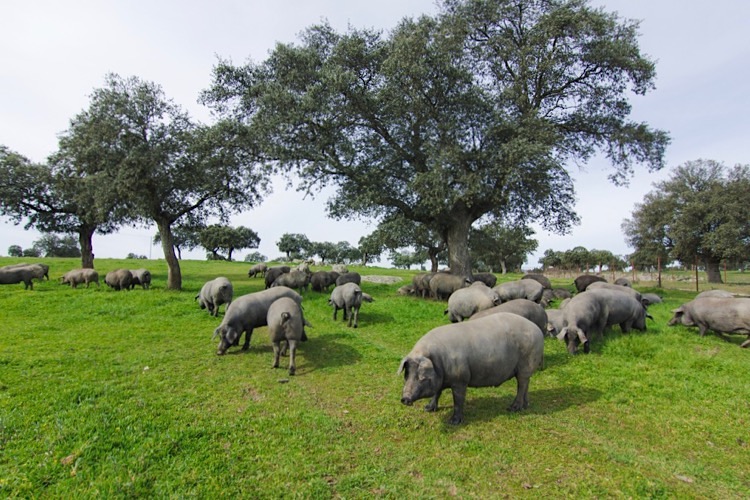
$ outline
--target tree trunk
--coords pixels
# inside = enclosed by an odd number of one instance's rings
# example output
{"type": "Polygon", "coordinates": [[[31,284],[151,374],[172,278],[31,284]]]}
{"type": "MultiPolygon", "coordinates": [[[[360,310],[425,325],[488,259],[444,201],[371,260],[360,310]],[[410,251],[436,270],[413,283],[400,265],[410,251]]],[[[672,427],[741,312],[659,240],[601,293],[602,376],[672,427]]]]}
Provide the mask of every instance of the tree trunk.
{"type": "Polygon", "coordinates": [[[435,273],[438,272],[438,265],[439,267],[438,259],[437,254],[438,256],[438,252],[431,249],[429,250],[428,251],[428,257],[430,261],[431,268],[431,272],[435,273]]]}
{"type": "Polygon", "coordinates": [[[82,226],[79,229],[79,242],[81,249],[81,254],[82,268],[93,269],[94,267],[94,257],[92,240],[96,227],[82,226]]]}
{"type": "Polygon", "coordinates": [[[507,274],[506,260],[500,260],[501,272],[503,275],[507,274]]]}
{"type": "Polygon", "coordinates": [[[471,276],[471,264],[468,243],[469,233],[473,219],[466,213],[461,213],[459,210],[458,213],[454,213],[450,225],[447,229],[446,234],[446,238],[449,256],[449,264],[451,273],[455,275],[466,276],[471,276]]]}
{"type": "Polygon", "coordinates": [[[167,221],[156,221],[161,238],[162,248],[168,267],[168,273],[167,290],[181,290],[181,272],[179,262],[176,256],[174,249],[173,235],[171,229],[171,223],[167,221]]]}
{"type": "Polygon", "coordinates": [[[723,283],[721,276],[720,266],[720,262],[708,259],[706,259],[705,262],[708,283],[723,283]]]}

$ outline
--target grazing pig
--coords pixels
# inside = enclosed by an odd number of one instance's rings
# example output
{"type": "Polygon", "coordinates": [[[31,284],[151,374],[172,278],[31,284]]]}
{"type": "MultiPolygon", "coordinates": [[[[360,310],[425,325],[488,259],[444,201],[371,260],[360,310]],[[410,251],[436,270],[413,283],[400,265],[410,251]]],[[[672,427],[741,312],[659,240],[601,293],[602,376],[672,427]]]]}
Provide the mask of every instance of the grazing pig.
{"type": "Polygon", "coordinates": [[[698,326],[700,334],[703,337],[708,329],[721,333],[747,334],[749,339],[742,343],[741,347],[750,347],[750,299],[746,298],[704,297],[695,299],[673,310],[674,316],[668,323],[669,327],[678,324],[686,326],[698,326]]]}
{"type": "Polygon", "coordinates": [[[286,342],[290,352],[289,374],[294,375],[296,371],[295,359],[297,343],[308,340],[303,326],[312,326],[304,318],[300,305],[294,300],[288,297],[281,297],[273,302],[268,309],[267,320],[270,338],[273,344],[274,358],[272,368],[279,368],[279,359],[282,351],[281,342],[286,342]]]}
{"type": "Polygon", "coordinates": [[[539,282],[545,289],[552,289],[552,285],[549,279],[545,276],[541,274],[533,273],[523,275],[522,279],[532,279],[539,282]]]}
{"type": "Polygon", "coordinates": [[[304,290],[306,291],[311,279],[311,274],[306,272],[295,269],[287,273],[284,273],[277,277],[272,284],[271,287],[284,286],[290,288],[297,289],[300,294],[304,290]]]}
{"type": "Polygon", "coordinates": [[[661,297],[659,295],[652,293],[646,293],[642,294],[642,303],[646,306],[650,306],[650,305],[663,302],[661,297]]]}
{"type": "Polygon", "coordinates": [[[491,288],[481,281],[476,281],[469,286],[457,290],[451,294],[448,300],[448,307],[445,309],[444,314],[449,314],[450,321],[454,323],[462,321],[480,311],[488,309],[500,303],[500,299],[497,293],[491,288]]]}
{"type": "Polygon", "coordinates": [[[266,289],[269,289],[277,278],[282,274],[287,273],[291,270],[289,266],[276,266],[267,269],[264,280],[266,289]]]}
{"type": "Polygon", "coordinates": [[[290,288],[279,286],[261,291],[244,295],[234,300],[226,310],[222,323],[214,330],[214,337],[218,335],[221,339],[217,351],[217,355],[223,355],[231,345],[238,343],[242,333],[245,333],[245,340],[242,350],[248,350],[250,346],[250,340],[254,328],[267,325],[267,317],[269,308],[274,301],[283,297],[289,297],[300,305],[303,297],[290,288]]]}
{"type": "Polygon", "coordinates": [[[413,295],[416,293],[412,284],[407,285],[402,286],[397,290],[397,294],[403,296],[413,295]]]}
{"type": "Polygon", "coordinates": [[[33,278],[36,277],[36,273],[28,267],[16,267],[12,268],[0,269],[0,284],[17,284],[23,282],[26,289],[33,289],[33,278]]]}
{"type": "Polygon", "coordinates": [[[615,285],[623,286],[632,288],[632,284],[630,280],[628,278],[624,277],[619,277],[621,278],[617,278],[614,282],[615,285]]]}
{"type": "Polygon", "coordinates": [[[425,298],[431,295],[430,288],[430,281],[435,274],[431,272],[429,273],[422,273],[415,275],[412,279],[412,284],[414,288],[414,295],[420,296],[421,298],[425,298]]]}
{"type": "Polygon", "coordinates": [[[547,315],[547,319],[546,332],[548,336],[552,337],[556,337],[562,330],[564,326],[563,310],[559,309],[550,309],[545,311],[547,315]]]}
{"type": "Polygon", "coordinates": [[[361,284],[361,275],[356,272],[347,272],[339,274],[335,281],[336,286],[340,286],[347,283],[353,283],[358,285],[361,284]]]}
{"type": "Polygon", "coordinates": [[[476,273],[472,275],[473,281],[478,282],[476,281],[482,282],[490,288],[495,286],[497,282],[497,277],[493,273],[485,272],[480,273],[476,273]]]}
{"type": "Polygon", "coordinates": [[[541,300],[544,288],[538,281],[531,279],[523,279],[519,280],[503,283],[493,288],[498,294],[502,302],[506,302],[510,300],[524,298],[539,303],[541,300]]]}
{"type": "Polygon", "coordinates": [[[100,286],[98,272],[93,269],[87,268],[80,269],[76,269],[69,271],[63,275],[60,279],[61,284],[68,284],[73,288],[77,288],[78,284],[85,283],[87,288],[89,288],[91,282],[95,282],[99,288],[100,286]]]}
{"type": "Polygon", "coordinates": [[[265,263],[259,263],[254,265],[249,269],[248,273],[248,277],[251,278],[259,275],[264,278],[268,267],[265,263]]]}
{"type": "Polygon", "coordinates": [[[149,289],[151,284],[152,278],[150,271],[144,268],[134,269],[130,270],[132,276],[131,289],[134,289],[136,285],[141,285],[144,290],[149,289]]]}
{"type": "Polygon", "coordinates": [[[592,282],[586,289],[586,291],[594,290],[599,289],[605,289],[627,294],[635,298],[638,302],[642,302],[642,298],[641,293],[631,287],[627,287],[620,285],[613,284],[605,282],[592,282]]]}
{"type": "Polygon", "coordinates": [[[331,285],[335,285],[336,280],[339,276],[339,273],[332,271],[317,271],[312,274],[310,281],[310,284],[313,291],[321,292],[328,291],[328,289],[331,285]]]}
{"type": "Polygon", "coordinates": [[[409,354],[401,362],[398,372],[404,371],[405,383],[403,388],[401,402],[406,405],[412,405],[414,401],[425,398],[432,398],[425,409],[429,411],[437,411],[439,398],[444,390],[450,388],[453,396],[453,414],[449,422],[456,425],[462,422],[467,387],[497,386],[514,377],[517,381],[517,394],[508,411],[517,411],[528,407],[528,389],[531,376],[542,365],[544,341],[543,335],[539,328],[526,318],[510,313],[498,313],[472,321],[441,326],[430,331],[419,340],[409,354]]]}
{"type": "Polygon", "coordinates": [[[576,354],[578,344],[584,343],[584,353],[590,352],[589,338],[597,333],[601,335],[607,326],[618,324],[623,332],[629,332],[632,327],[643,332],[646,328],[645,320],[648,316],[642,303],[630,295],[617,291],[605,289],[594,289],[579,294],[572,298],[563,311],[563,329],[558,334],[557,338],[566,341],[569,353],[576,354]]]}
{"type": "Polygon", "coordinates": [[[478,312],[470,317],[470,321],[493,314],[504,312],[516,314],[530,320],[539,327],[542,332],[547,331],[547,314],[541,305],[526,299],[515,299],[478,312]]]}
{"type": "Polygon", "coordinates": [[[373,302],[373,298],[368,294],[364,293],[358,285],[354,283],[345,283],[345,284],[335,287],[329,299],[328,303],[333,306],[333,320],[337,319],[337,310],[343,309],[343,320],[348,320],[348,326],[358,328],[358,316],[362,301],[373,302]]]}
{"type": "Polygon", "coordinates": [[[199,300],[200,309],[207,309],[210,315],[217,317],[219,312],[219,306],[226,303],[225,313],[232,301],[233,297],[233,286],[227,277],[218,277],[213,280],[206,282],[195,299],[199,300]]]}
{"type": "Polygon", "coordinates": [[[132,273],[126,269],[117,269],[107,273],[105,277],[105,284],[117,291],[122,290],[129,290],[132,280],[132,273]]]}
{"type": "Polygon", "coordinates": [[[585,274],[577,277],[574,281],[574,285],[578,293],[584,292],[591,283],[600,281],[602,282],[606,282],[605,278],[595,275],[585,274]]]}
{"type": "Polygon", "coordinates": [[[45,278],[49,281],[49,265],[40,263],[29,264],[27,263],[18,263],[4,266],[0,269],[10,269],[27,267],[31,267],[34,271],[35,277],[41,280],[45,278]]]}
{"type": "Polygon", "coordinates": [[[449,298],[451,294],[457,290],[465,287],[471,285],[472,279],[466,276],[460,276],[443,272],[433,274],[429,282],[430,292],[430,296],[438,300],[444,300],[449,298]]]}

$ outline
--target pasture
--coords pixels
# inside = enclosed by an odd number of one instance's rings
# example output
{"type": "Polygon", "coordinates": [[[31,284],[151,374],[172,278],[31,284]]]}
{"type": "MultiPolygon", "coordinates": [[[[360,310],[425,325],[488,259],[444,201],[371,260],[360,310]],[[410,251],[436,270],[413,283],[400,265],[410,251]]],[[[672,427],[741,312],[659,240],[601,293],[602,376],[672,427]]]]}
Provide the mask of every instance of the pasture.
{"type": "MultiPolygon", "coordinates": [[[[515,395],[514,379],[497,388],[468,388],[463,425],[448,425],[453,406],[450,391],[444,392],[438,413],[423,412],[424,400],[409,408],[399,403],[403,379],[395,374],[401,359],[425,332],[449,321],[443,315],[444,303],[395,294],[416,271],[349,267],[365,275],[394,275],[405,280],[392,285],[363,282],[362,288],[376,300],[363,305],[357,330],[332,320],[327,293],[306,292],[302,303],[312,327],[297,354],[297,376],[288,376],[285,357],[279,369],[271,369],[272,350],[265,327],[255,331],[247,353],[234,347],[223,357],[215,354],[218,341],[210,339],[224,312],[213,319],[193,299],[204,282],[222,274],[234,282],[235,296],[263,289],[263,280],[247,278],[248,263],[182,261],[183,292],[165,292],[166,264],[162,261],[96,259],[102,287],[72,289],[55,281],[63,272],[81,266],[78,259],[23,259],[49,263],[51,280],[26,291],[21,284],[0,286],[0,497],[242,497],[360,498],[365,497],[654,497],[747,498],[750,493],[750,386],[747,382],[750,350],[738,348],[745,336],[698,335],[697,329],[666,326],[673,308],[695,295],[687,283],[661,291],[639,282],[636,289],[663,294],[666,302],[652,306],[647,332],[621,333],[617,327],[592,341],[592,354],[571,356],[557,339],[545,339],[545,367],[531,378],[528,410],[511,414],[505,410],[515,395]],[[114,292],[102,284],[105,272],[118,267],[148,267],[154,275],[152,289],[114,292]]],[[[572,288],[571,279],[553,279],[553,285],[572,288]]],[[[725,288],[747,291],[747,282],[725,288]]],[[[518,279],[521,275],[506,275],[500,281],[518,279]]],[[[4,257],[0,266],[19,261],[4,257]]],[[[736,283],[745,277],[731,274],[736,283]]]]}

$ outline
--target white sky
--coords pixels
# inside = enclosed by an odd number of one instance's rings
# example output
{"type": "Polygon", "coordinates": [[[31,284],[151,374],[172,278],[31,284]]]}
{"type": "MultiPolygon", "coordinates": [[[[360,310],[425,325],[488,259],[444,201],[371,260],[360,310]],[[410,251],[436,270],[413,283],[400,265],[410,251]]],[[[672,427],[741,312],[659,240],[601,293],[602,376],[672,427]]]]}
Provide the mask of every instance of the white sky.
{"type": "MultiPolygon", "coordinates": [[[[276,42],[297,42],[297,35],[306,27],[326,19],[338,30],[344,31],[348,25],[389,30],[403,17],[436,12],[434,0],[381,0],[377,2],[346,0],[285,0],[267,1],[215,0],[209,3],[192,0],[9,0],[4,2],[0,22],[0,143],[40,163],[57,148],[57,135],[68,128],[69,120],[88,107],[91,91],[104,85],[104,76],[111,72],[155,82],[163,87],[165,94],[202,122],[212,121],[208,111],[197,103],[198,93],[210,85],[212,68],[219,57],[240,64],[264,59],[276,42]]],[[[591,4],[641,22],[641,51],[657,61],[657,89],[644,97],[633,97],[633,118],[669,132],[673,141],[667,152],[667,169],[654,175],[638,168],[629,188],[617,188],[607,181],[608,165],[602,160],[592,161],[581,170],[574,166],[577,195],[575,207],[583,222],[562,237],[538,230],[539,250],[529,258],[526,267],[535,267],[544,249],[564,250],[577,246],[610,250],[617,254],[630,253],[619,226],[656,181],[668,177],[670,169],[686,161],[705,157],[731,164],[750,162],[747,146],[750,133],[750,3],[745,0],[591,0],[591,4]]],[[[355,247],[359,239],[376,228],[361,221],[336,221],[325,217],[326,194],[304,200],[281,179],[258,208],[232,217],[231,224],[248,226],[261,236],[260,252],[271,259],[281,254],[275,245],[283,233],[304,233],[311,241],[348,241],[355,247]]],[[[115,235],[93,237],[96,257],[124,257],[130,252],[161,258],[161,247],[149,245],[156,228],[126,227],[115,235]]],[[[30,247],[39,234],[0,218],[0,255],[12,244],[30,247]]],[[[202,259],[205,252],[199,249],[183,256],[202,259]]],[[[250,250],[243,250],[234,256],[240,260],[250,250]]]]}

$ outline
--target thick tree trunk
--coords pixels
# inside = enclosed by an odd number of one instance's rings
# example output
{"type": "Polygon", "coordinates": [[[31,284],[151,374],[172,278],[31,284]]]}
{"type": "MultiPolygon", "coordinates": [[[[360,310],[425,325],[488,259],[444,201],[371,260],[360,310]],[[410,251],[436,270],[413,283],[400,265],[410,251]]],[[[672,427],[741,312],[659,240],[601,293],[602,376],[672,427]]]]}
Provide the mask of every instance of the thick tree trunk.
{"type": "Polygon", "coordinates": [[[501,269],[501,274],[505,275],[506,273],[507,275],[507,268],[505,259],[500,261],[501,269]]]}
{"type": "Polygon", "coordinates": [[[452,218],[451,223],[446,232],[446,237],[448,248],[450,269],[452,274],[459,275],[471,275],[471,263],[468,244],[469,233],[473,220],[468,214],[462,213],[455,213],[452,218]]]}
{"type": "Polygon", "coordinates": [[[179,262],[175,254],[173,237],[170,223],[166,221],[156,221],[161,238],[162,248],[168,267],[168,273],[167,290],[181,290],[181,272],[179,262]]]}
{"type": "Polygon", "coordinates": [[[706,258],[705,263],[708,283],[723,283],[721,275],[720,262],[707,259],[706,258]]]}
{"type": "Polygon", "coordinates": [[[93,269],[94,267],[94,257],[92,240],[96,227],[83,226],[79,228],[79,242],[81,249],[81,256],[82,268],[93,269]]]}

